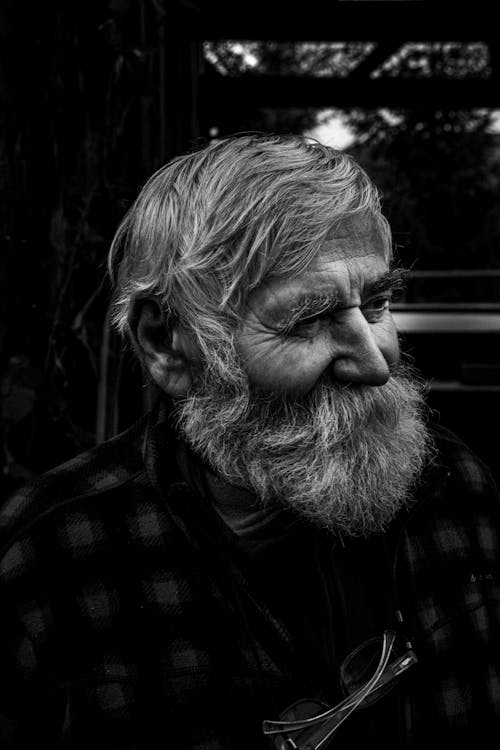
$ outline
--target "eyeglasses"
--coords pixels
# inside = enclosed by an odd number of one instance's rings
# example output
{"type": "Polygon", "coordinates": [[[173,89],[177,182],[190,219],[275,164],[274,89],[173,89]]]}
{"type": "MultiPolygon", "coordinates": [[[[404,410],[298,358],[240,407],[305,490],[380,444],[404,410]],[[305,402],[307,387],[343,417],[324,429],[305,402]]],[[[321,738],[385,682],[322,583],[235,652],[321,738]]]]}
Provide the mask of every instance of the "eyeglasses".
{"type": "Polygon", "coordinates": [[[382,638],[376,637],[364,642],[345,659],[340,670],[341,683],[348,697],[332,708],[328,708],[324,703],[314,700],[300,700],[287,708],[281,715],[278,721],[265,720],[262,727],[264,735],[270,736],[274,750],[321,750],[341,724],[358,708],[366,706],[377,701],[395,685],[400,675],[418,661],[410,643],[405,644],[406,650],[391,661],[391,655],[395,656],[396,631],[386,629],[382,638]],[[371,672],[379,654],[378,663],[371,677],[366,678],[371,672]]]}

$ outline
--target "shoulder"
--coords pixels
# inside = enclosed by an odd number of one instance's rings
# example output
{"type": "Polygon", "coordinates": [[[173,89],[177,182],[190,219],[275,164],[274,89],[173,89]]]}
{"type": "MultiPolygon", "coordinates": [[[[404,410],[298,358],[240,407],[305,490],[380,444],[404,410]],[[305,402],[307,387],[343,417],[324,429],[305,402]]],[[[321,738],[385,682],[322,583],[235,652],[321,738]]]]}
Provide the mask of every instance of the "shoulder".
{"type": "Polygon", "coordinates": [[[102,498],[129,484],[145,472],[142,449],[145,433],[147,418],[144,417],[126,431],[86,452],[43,474],[12,495],[0,508],[0,553],[22,530],[37,524],[41,520],[70,508],[82,507],[94,498],[102,498]]]}
{"type": "Polygon", "coordinates": [[[460,438],[442,426],[432,425],[431,430],[435,441],[436,453],[429,471],[418,492],[418,500],[406,522],[407,539],[416,544],[414,562],[418,557],[426,569],[432,563],[437,570],[438,558],[442,563],[446,558],[454,564],[459,560],[468,565],[474,557],[500,562],[500,495],[490,470],[460,438]]]}
{"type": "Polygon", "coordinates": [[[432,423],[429,429],[434,439],[437,452],[433,463],[445,470],[448,481],[448,485],[462,496],[484,497],[492,501],[494,505],[498,503],[500,508],[500,496],[497,486],[490,469],[470,448],[464,441],[451,431],[439,425],[432,423]]]}
{"type": "Polygon", "coordinates": [[[419,673],[415,673],[415,705],[420,704],[422,726],[430,726],[439,737],[464,727],[479,735],[484,726],[497,727],[498,671],[492,661],[500,623],[499,588],[500,552],[500,503],[497,488],[489,470],[467,445],[450,431],[432,425],[437,452],[425,488],[407,523],[397,570],[397,587],[398,601],[419,660],[419,673]]]}

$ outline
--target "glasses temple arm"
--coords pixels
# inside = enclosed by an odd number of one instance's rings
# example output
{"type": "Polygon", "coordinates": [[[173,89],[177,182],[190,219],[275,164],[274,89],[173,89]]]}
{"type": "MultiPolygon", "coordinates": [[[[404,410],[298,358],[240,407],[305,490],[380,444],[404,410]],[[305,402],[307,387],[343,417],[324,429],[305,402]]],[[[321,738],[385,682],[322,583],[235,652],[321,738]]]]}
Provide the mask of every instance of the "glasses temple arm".
{"type": "Polygon", "coordinates": [[[265,720],[262,725],[263,733],[267,735],[277,734],[285,731],[305,729],[318,723],[326,722],[340,712],[344,710],[349,710],[354,703],[355,708],[373,688],[380,678],[387,664],[396,635],[394,631],[386,631],[384,634],[384,641],[381,656],[376,670],[374,674],[367,683],[334,707],[316,716],[301,720],[285,721],[279,721],[265,720]],[[361,699],[357,699],[361,694],[361,699]]]}

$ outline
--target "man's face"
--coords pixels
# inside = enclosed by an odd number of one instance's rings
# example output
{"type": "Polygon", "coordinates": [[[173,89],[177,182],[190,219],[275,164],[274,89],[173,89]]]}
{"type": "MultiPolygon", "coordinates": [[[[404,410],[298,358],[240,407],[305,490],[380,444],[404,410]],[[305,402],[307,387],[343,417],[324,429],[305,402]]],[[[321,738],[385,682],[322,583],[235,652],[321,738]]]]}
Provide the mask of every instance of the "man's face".
{"type": "Polygon", "coordinates": [[[237,341],[237,350],[244,364],[251,383],[262,389],[297,395],[308,393],[322,375],[327,374],[336,382],[378,386],[388,381],[390,370],[399,360],[397,332],[389,309],[392,282],[388,264],[390,249],[387,239],[372,217],[354,217],[344,220],[331,234],[317,257],[301,275],[290,279],[276,279],[263,284],[250,295],[243,327],[237,341]]]}
{"type": "Polygon", "coordinates": [[[345,535],[367,535],[383,530],[403,505],[411,501],[413,487],[429,455],[429,439],[423,416],[424,405],[421,385],[398,365],[399,353],[396,330],[388,308],[391,284],[388,266],[389,247],[374,222],[357,218],[346,221],[334,232],[314,262],[298,277],[265,283],[250,295],[247,310],[234,342],[222,342],[211,361],[198,371],[192,390],[178,405],[178,425],[188,443],[228,482],[251,491],[262,503],[287,507],[320,526],[345,535]]]}

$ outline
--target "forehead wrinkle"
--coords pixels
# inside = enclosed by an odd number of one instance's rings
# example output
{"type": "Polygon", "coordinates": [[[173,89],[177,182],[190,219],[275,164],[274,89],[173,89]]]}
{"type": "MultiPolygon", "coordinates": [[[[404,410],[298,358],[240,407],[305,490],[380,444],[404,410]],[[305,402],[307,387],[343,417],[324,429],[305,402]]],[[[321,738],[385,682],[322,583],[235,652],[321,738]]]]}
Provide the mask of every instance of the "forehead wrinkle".
{"type": "MultiPolygon", "coordinates": [[[[381,249],[384,257],[390,256],[392,251],[390,234],[381,216],[371,213],[365,214],[346,215],[332,227],[326,236],[324,246],[338,251],[344,256],[342,245],[348,242],[351,246],[350,251],[354,245],[365,248],[369,247],[378,248],[372,252],[379,255],[381,249]]],[[[352,251],[347,256],[352,257],[352,251]]]]}
{"type": "Polygon", "coordinates": [[[392,254],[390,243],[386,242],[374,243],[372,235],[364,235],[366,240],[355,244],[352,243],[352,238],[348,237],[342,238],[335,238],[325,241],[321,249],[321,255],[324,255],[333,261],[340,260],[349,260],[355,258],[374,257],[379,258],[381,257],[388,262],[392,254]]]}
{"type": "Polygon", "coordinates": [[[322,294],[324,288],[326,294],[332,294],[332,289],[338,298],[346,293],[348,297],[354,292],[362,293],[365,288],[375,284],[386,277],[391,266],[388,261],[375,252],[361,254],[344,259],[330,258],[323,253],[316,260],[316,268],[310,268],[310,281],[312,282],[315,275],[319,276],[318,285],[311,290],[311,294],[322,294]],[[365,264],[363,260],[374,259],[365,264]]]}

